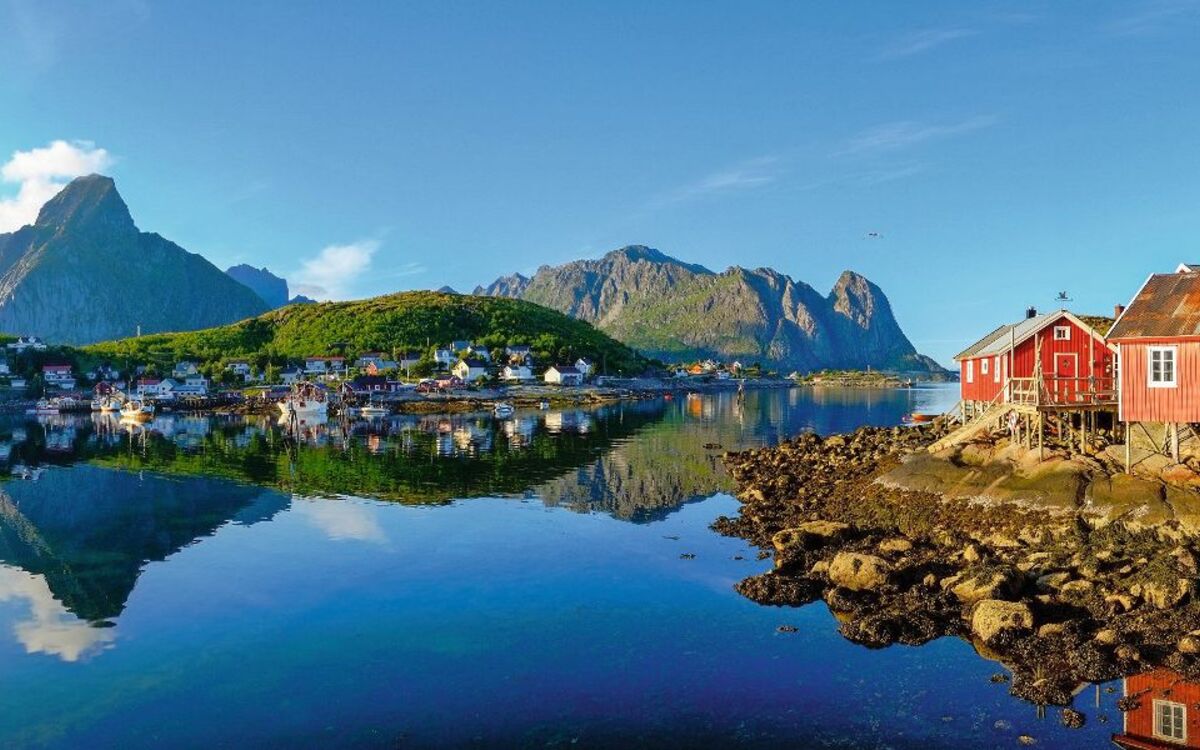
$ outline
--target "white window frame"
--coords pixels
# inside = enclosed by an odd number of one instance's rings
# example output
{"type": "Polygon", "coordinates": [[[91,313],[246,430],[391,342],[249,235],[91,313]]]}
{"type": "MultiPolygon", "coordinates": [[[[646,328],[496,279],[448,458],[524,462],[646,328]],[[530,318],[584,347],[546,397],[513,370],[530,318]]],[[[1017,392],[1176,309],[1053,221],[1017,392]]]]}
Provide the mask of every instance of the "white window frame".
{"type": "Polygon", "coordinates": [[[1178,346],[1148,346],[1147,351],[1147,384],[1149,388],[1176,388],[1178,383],[1178,346]],[[1155,354],[1167,354],[1170,353],[1171,373],[1171,379],[1156,380],[1154,378],[1154,362],[1155,354]]]}
{"type": "Polygon", "coordinates": [[[980,359],[980,374],[984,376],[989,375],[989,365],[990,361],[987,357],[980,359]]]}
{"type": "Polygon", "coordinates": [[[1059,326],[1055,326],[1053,330],[1053,340],[1058,341],[1071,341],[1071,326],[1067,325],[1061,325],[1059,326]]]}
{"type": "Polygon", "coordinates": [[[994,357],[992,369],[994,374],[994,383],[1001,383],[1001,365],[1002,359],[998,356],[994,357]]]}
{"type": "Polygon", "coordinates": [[[1153,709],[1152,726],[1153,734],[1156,738],[1179,744],[1187,744],[1187,729],[1188,721],[1186,704],[1163,700],[1153,700],[1152,705],[1153,709]],[[1175,725],[1174,711],[1178,710],[1180,715],[1177,729],[1181,732],[1181,736],[1173,733],[1169,734],[1163,731],[1163,725],[1161,721],[1162,709],[1166,709],[1172,712],[1171,724],[1175,725]]]}
{"type": "Polygon", "coordinates": [[[974,383],[974,359],[968,359],[966,365],[966,380],[968,384],[974,383]]]}

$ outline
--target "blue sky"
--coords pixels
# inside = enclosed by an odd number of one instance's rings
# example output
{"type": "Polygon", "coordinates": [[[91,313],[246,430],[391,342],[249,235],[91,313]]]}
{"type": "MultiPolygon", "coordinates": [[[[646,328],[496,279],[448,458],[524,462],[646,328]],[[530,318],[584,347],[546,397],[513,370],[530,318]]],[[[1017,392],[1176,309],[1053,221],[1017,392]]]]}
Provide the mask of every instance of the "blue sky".
{"type": "Polygon", "coordinates": [[[0,224],[29,209],[19,202],[64,179],[63,172],[98,166],[115,177],[138,223],[225,267],[238,261],[262,265],[337,298],[447,285],[463,290],[501,275],[640,243],[709,267],[772,266],[825,292],[845,267],[862,272],[886,290],[903,327],[921,350],[945,361],[960,347],[1031,304],[1052,308],[1056,291],[1069,290],[1078,311],[1102,313],[1131,296],[1147,274],[1200,258],[1196,242],[1200,212],[1200,56],[1195,52],[1200,6],[1191,2],[1014,4],[956,3],[685,3],[655,2],[425,3],[169,3],[0,0],[0,164],[0,224]]]}

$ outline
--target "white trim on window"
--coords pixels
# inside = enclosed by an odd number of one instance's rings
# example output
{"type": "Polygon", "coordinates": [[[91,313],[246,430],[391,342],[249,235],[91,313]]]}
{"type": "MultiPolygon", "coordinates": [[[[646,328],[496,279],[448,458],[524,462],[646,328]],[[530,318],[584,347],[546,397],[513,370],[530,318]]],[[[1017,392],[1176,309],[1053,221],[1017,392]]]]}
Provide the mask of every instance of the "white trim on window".
{"type": "Polygon", "coordinates": [[[993,363],[994,383],[1001,383],[1001,363],[1002,361],[998,355],[994,359],[993,363]]]}
{"type": "Polygon", "coordinates": [[[1156,738],[1182,744],[1187,742],[1187,708],[1185,704],[1162,700],[1153,700],[1153,733],[1156,738]]]}
{"type": "Polygon", "coordinates": [[[989,368],[990,360],[986,358],[980,359],[980,375],[989,375],[989,368]]]}
{"type": "Polygon", "coordinates": [[[969,384],[974,382],[974,360],[967,360],[966,365],[966,380],[969,384]]]}
{"type": "Polygon", "coordinates": [[[1152,388],[1177,388],[1178,379],[1177,366],[1178,368],[1177,346],[1148,346],[1147,351],[1147,387],[1152,388]]]}
{"type": "Polygon", "coordinates": [[[1056,341],[1069,341],[1071,338],[1071,326],[1067,325],[1061,325],[1059,326],[1055,326],[1053,330],[1053,339],[1056,341]]]}

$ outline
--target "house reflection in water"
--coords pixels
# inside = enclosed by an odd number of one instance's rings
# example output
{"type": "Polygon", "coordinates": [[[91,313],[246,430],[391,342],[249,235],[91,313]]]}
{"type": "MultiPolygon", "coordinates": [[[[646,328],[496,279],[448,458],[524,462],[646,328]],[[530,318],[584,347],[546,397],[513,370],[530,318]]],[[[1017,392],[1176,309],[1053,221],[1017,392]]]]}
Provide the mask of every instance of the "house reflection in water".
{"type": "Polygon", "coordinates": [[[1200,682],[1188,681],[1175,672],[1163,668],[1124,679],[1124,724],[1122,733],[1113,735],[1112,740],[1117,747],[1133,750],[1146,750],[1183,747],[1200,748],[1200,682]]]}

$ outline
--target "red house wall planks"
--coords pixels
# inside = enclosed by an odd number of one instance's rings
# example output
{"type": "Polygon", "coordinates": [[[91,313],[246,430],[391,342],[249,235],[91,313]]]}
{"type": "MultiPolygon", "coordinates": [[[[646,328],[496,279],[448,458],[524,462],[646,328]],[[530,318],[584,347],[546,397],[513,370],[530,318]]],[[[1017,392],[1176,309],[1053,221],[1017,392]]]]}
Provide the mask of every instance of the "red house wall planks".
{"type": "Polygon", "coordinates": [[[1156,340],[1152,339],[1127,340],[1119,343],[1121,370],[1120,374],[1121,420],[1131,422],[1200,422],[1200,338],[1165,338],[1156,340]],[[1176,386],[1150,388],[1148,367],[1149,347],[1162,345],[1176,347],[1176,386]]]}
{"type": "MultiPolygon", "coordinates": [[[[1012,373],[1009,369],[1007,348],[1004,353],[964,358],[960,363],[960,388],[961,398],[968,401],[992,401],[1003,387],[1006,377],[1028,378],[1034,375],[1038,340],[1041,344],[1043,377],[1111,378],[1113,374],[1113,352],[1103,343],[1103,339],[1095,339],[1087,329],[1080,326],[1065,314],[1046,322],[1036,334],[1017,344],[1013,354],[1012,373]],[[1069,339],[1054,340],[1054,328],[1066,325],[1070,330],[1069,339]],[[982,372],[984,359],[988,360],[987,373],[982,372]]],[[[1082,389],[1083,381],[1072,383],[1050,380],[1046,386],[1051,389],[1082,389]]]]}
{"type": "Polygon", "coordinates": [[[1124,727],[1122,735],[1117,735],[1112,739],[1127,747],[1139,747],[1164,748],[1175,747],[1200,748],[1200,710],[1195,709],[1200,702],[1200,683],[1186,681],[1178,674],[1169,670],[1161,669],[1125,678],[1125,696],[1139,695],[1139,707],[1124,713],[1124,727]],[[1154,700],[1167,701],[1182,704],[1185,708],[1186,740],[1182,743],[1155,737],[1154,700]],[[1122,744],[1122,740],[1135,740],[1122,744]]]}

